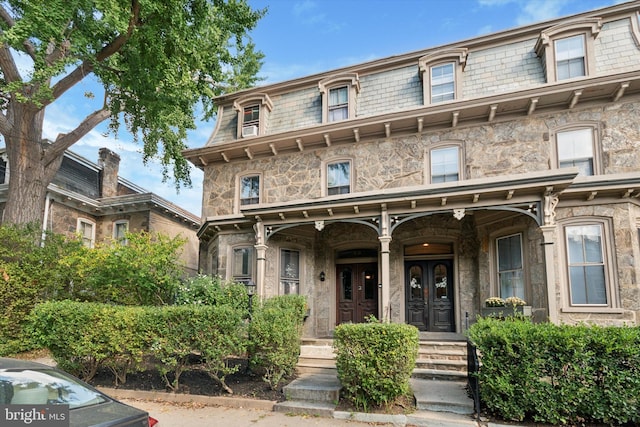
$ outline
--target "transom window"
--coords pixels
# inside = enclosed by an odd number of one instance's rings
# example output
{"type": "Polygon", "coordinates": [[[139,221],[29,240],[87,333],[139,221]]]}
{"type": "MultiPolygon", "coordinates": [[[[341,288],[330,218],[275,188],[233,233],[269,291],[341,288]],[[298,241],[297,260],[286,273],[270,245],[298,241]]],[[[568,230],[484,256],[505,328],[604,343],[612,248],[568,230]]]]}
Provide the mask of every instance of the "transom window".
{"type": "Polygon", "coordinates": [[[349,115],[349,94],[347,85],[339,88],[329,89],[328,121],[330,122],[348,119],[349,115]]]}
{"type": "Polygon", "coordinates": [[[327,164],[327,195],[348,194],[351,190],[351,163],[347,161],[338,162],[327,164]]]}
{"type": "Polygon", "coordinates": [[[81,239],[84,246],[91,248],[94,246],[95,238],[95,223],[92,222],[85,219],[78,219],[77,226],[77,232],[81,239]]]}
{"type": "Polygon", "coordinates": [[[501,297],[506,298],[514,296],[525,300],[524,271],[522,248],[522,238],[521,234],[516,234],[503,237],[497,239],[497,271],[501,297]]]}
{"type": "Polygon", "coordinates": [[[260,175],[252,175],[250,176],[245,176],[240,178],[240,206],[258,204],[260,203],[260,175]]]}
{"type": "Polygon", "coordinates": [[[560,39],[555,41],[556,69],[558,80],[562,80],[586,75],[585,67],[586,67],[585,59],[586,55],[584,34],[574,36],[560,39]]]}
{"type": "Polygon", "coordinates": [[[455,79],[454,62],[431,67],[431,102],[433,103],[456,99],[455,98],[455,79]]]}
{"type": "Polygon", "coordinates": [[[438,183],[458,181],[459,179],[459,148],[454,146],[434,149],[430,151],[430,159],[431,183],[438,183]]]}
{"type": "Polygon", "coordinates": [[[578,129],[558,132],[556,136],[558,164],[559,168],[570,167],[578,167],[580,175],[589,176],[594,174],[594,133],[592,128],[578,129]]]}
{"type": "Polygon", "coordinates": [[[299,294],[300,276],[300,252],[295,250],[286,249],[282,249],[280,256],[280,294],[284,295],[287,294],[299,294]]]}
{"type": "Polygon", "coordinates": [[[232,267],[232,275],[235,282],[247,284],[252,279],[253,267],[253,248],[248,247],[233,248],[232,267]]]}
{"type": "Polygon", "coordinates": [[[565,227],[570,288],[570,299],[572,305],[608,305],[603,242],[603,230],[600,224],[589,225],[569,226],[565,227]]]}

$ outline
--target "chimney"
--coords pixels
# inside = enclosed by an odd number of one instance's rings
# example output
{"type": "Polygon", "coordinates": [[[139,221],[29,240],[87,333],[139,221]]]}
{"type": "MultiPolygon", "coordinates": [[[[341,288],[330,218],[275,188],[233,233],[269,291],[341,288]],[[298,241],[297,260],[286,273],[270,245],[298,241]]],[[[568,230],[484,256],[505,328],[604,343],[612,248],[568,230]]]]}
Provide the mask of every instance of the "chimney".
{"type": "Polygon", "coordinates": [[[98,165],[102,168],[101,177],[101,197],[110,197],[117,196],[118,184],[118,176],[120,159],[119,155],[106,148],[101,148],[99,151],[99,156],[98,165]]]}

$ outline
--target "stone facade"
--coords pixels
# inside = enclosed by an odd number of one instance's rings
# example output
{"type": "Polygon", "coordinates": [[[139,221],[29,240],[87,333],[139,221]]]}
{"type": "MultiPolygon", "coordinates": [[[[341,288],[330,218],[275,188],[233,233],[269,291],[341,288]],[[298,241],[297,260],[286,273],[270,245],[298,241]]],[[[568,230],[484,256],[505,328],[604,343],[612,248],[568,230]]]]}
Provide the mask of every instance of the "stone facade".
{"type": "Polygon", "coordinates": [[[237,279],[240,248],[254,255],[242,265],[245,280],[254,280],[262,297],[285,293],[291,276],[300,281],[296,292],[306,296],[311,310],[304,334],[311,336],[331,336],[334,326],[344,321],[361,321],[369,314],[395,322],[407,322],[429,331],[461,332],[478,316],[487,297],[518,295],[526,300],[536,321],[639,324],[640,224],[640,2],[634,2],[422,51],[410,53],[220,97],[217,127],[206,146],[184,154],[204,171],[200,262],[204,272],[237,279]],[[547,69],[554,38],[584,36],[586,75],[561,80],[547,69]],[[239,136],[237,100],[250,99],[253,94],[272,103],[256,137],[239,136]],[[430,102],[430,65],[451,64],[455,71],[453,100],[430,102]],[[348,120],[326,121],[325,81],[350,90],[348,120]],[[456,166],[455,178],[438,181],[438,157],[445,148],[458,155],[445,160],[456,166]],[[561,143],[577,134],[588,135],[573,145],[587,151],[588,172],[583,159],[575,154],[568,164],[561,143]],[[348,168],[345,189],[330,195],[330,164],[348,168]],[[253,202],[242,198],[247,178],[256,186],[253,202]]]}

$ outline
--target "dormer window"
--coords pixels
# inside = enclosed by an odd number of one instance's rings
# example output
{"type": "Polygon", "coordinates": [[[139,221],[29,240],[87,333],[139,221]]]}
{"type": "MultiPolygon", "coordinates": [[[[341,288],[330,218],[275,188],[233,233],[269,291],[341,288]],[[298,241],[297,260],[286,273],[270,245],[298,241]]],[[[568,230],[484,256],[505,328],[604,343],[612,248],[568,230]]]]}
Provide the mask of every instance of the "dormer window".
{"type": "Polygon", "coordinates": [[[423,82],[423,96],[425,105],[460,99],[461,95],[462,73],[466,64],[467,53],[467,49],[463,48],[458,48],[434,52],[424,56],[419,59],[419,67],[423,82]]]}
{"type": "Polygon", "coordinates": [[[349,119],[356,117],[356,98],[360,88],[358,75],[355,73],[341,75],[328,77],[319,82],[319,89],[321,93],[323,109],[322,114],[322,122],[325,123],[349,119]]]}
{"type": "Polygon", "coordinates": [[[595,55],[594,40],[599,33],[602,26],[601,18],[587,18],[582,20],[565,22],[542,31],[536,44],[535,51],[542,61],[546,74],[547,82],[552,82],[594,75],[595,71],[595,55]]]}
{"type": "Polygon", "coordinates": [[[238,126],[237,130],[238,134],[238,138],[244,138],[260,136],[266,134],[267,121],[268,115],[273,110],[273,105],[268,95],[264,94],[252,94],[247,96],[238,98],[234,103],[234,108],[238,113],[238,126]]]}

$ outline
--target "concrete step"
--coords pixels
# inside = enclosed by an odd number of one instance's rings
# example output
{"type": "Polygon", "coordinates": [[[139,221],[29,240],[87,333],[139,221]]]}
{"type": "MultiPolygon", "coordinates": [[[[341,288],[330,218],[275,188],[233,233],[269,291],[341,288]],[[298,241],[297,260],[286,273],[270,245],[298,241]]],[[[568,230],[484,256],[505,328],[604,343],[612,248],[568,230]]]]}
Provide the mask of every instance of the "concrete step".
{"type": "Polygon", "coordinates": [[[439,369],[453,371],[467,372],[467,361],[465,360],[438,359],[433,358],[427,359],[420,358],[416,360],[416,368],[431,369],[439,369]]]}
{"type": "Polygon", "coordinates": [[[412,373],[412,378],[428,380],[455,381],[467,381],[467,373],[459,371],[450,371],[442,369],[431,369],[415,368],[412,373]]]}
{"type": "Polygon", "coordinates": [[[309,374],[299,377],[283,388],[284,393],[287,401],[299,401],[315,403],[332,404],[335,406],[339,400],[340,391],[342,387],[336,375],[309,374]]]}
{"type": "Polygon", "coordinates": [[[305,415],[332,418],[336,406],[335,404],[301,401],[285,401],[274,404],[273,410],[276,412],[299,415],[305,415]]]}
{"type": "Polygon", "coordinates": [[[466,388],[467,383],[463,381],[452,381],[430,380],[411,378],[410,383],[415,396],[417,409],[419,410],[439,412],[449,412],[459,414],[470,415],[474,413],[473,400],[468,396],[466,388]]]}

